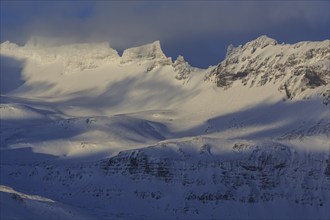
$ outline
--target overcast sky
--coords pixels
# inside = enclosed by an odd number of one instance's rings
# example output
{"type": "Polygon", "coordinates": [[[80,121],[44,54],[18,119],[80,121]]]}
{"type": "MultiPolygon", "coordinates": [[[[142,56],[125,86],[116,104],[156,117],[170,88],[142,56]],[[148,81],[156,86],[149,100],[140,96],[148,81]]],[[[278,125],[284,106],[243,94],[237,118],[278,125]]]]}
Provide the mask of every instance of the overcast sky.
{"type": "Polygon", "coordinates": [[[175,58],[181,53],[193,66],[205,67],[216,64],[224,58],[227,46],[231,43],[235,45],[243,44],[264,34],[275,39],[280,42],[293,43],[304,40],[322,40],[329,39],[329,10],[330,6],[328,0],[322,1],[283,1],[279,0],[275,1],[180,1],[96,1],[92,2],[88,1],[11,1],[1,0],[1,42],[8,40],[23,45],[31,35],[38,35],[56,37],[73,40],[77,42],[108,41],[112,47],[120,51],[126,48],[159,40],[166,55],[175,58]]]}

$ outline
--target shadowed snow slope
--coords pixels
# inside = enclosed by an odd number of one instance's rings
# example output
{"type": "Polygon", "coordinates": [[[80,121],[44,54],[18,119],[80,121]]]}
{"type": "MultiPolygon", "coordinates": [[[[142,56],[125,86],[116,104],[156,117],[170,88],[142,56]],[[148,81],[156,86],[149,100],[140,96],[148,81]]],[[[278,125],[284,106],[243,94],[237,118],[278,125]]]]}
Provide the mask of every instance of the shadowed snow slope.
{"type": "Polygon", "coordinates": [[[262,36],[240,47],[229,46],[226,59],[216,66],[205,69],[193,68],[180,55],[174,62],[163,53],[159,41],[125,50],[121,57],[107,43],[77,44],[58,46],[54,42],[36,38],[23,47],[7,42],[1,44],[1,100],[0,105],[1,127],[1,218],[110,219],[176,219],[265,219],[269,218],[310,219],[329,219],[330,167],[329,144],[330,122],[329,103],[330,97],[329,80],[329,40],[321,42],[301,42],[293,45],[281,44],[266,36],[262,36]]]}

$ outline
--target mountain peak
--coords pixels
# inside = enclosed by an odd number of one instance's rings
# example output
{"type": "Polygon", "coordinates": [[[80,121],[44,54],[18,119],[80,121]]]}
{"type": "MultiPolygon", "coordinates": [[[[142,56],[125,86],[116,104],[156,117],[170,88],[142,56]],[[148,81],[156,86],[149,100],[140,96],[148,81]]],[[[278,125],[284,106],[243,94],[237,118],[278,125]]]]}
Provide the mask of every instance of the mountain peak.
{"type": "Polygon", "coordinates": [[[247,43],[243,46],[243,49],[252,48],[254,49],[261,48],[261,49],[269,45],[277,45],[277,41],[276,40],[269,37],[265,35],[262,35],[256,39],[251,41],[247,43]]]}
{"type": "Polygon", "coordinates": [[[263,86],[270,83],[278,85],[278,91],[283,92],[285,99],[302,98],[312,97],[316,93],[320,94],[324,97],[324,105],[329,103],[328,95],[329,75],[329,67],[328,63],[330,52],[327,41],[319,42],[301,42],[291,45],[290,44],[278,45],[275,40],[263,35],[255,40],[248,42],[241,48],[236,49],[232,46],[229,46],[225,60],[218,64],[215,68],[210,70],[210,73],[207,79],[214,80],[218,86],[225,89],[230,88],[236,81],[240,82],[245,86],[255,87],[263,86]]]}
{"type": "Polygon", "coordinates": [[[128,61],[132,60],[149,59],[167,59],[166,55],[163,52],[161,48],[160,41],[155,41],[155,42],[136,47],[131,48],[124,50],[122,57],[122,59],[128,61]]]}
{"type": "Polygon", "coordinates": [[[174,77],[179,80],[183,80],[188,79],[192,70],[192,68],[187,61],[185,61],[184,57],[181,55],[180,54],[172,65],[176,73],[178,74],[174,77]]]}

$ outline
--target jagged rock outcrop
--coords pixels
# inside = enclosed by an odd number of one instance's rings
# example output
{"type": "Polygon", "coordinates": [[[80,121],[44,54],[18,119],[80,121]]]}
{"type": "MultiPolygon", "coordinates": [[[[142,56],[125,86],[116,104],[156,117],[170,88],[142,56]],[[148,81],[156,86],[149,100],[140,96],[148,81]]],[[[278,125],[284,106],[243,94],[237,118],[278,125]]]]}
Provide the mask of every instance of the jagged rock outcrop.
{"type": "Polygon", "coordinates": [[[187,80],[189,77],[192,70],[192,67],[188,64],[190,63],[186,62],[183,56],[179,55],[175,61],[172,65],[174,69],[177,74],[175,77],[176,79],[181,80],[187,80]]]}
{"type": "Polygon", "coordinates": [[[122,57],[122,58],[124,61],[128,61],[144,59],[151,59],[149,60],[158,59],[165,59],[167,58],[163,52],[161,48],[160,43],[159,41],[155,41],[155,42],[137,47],[135,47],[124,50],[122,57]]]}
{"type": "Polygon", "coordinates": [[[228,48],[226,59],[219,64],[206,75],[206,79],[215,81],[218,86],[225,89],[230,88],[235,81],[239,81],[244,85],[252,87],[255,86],[261,86],[270,83],[278,85],[278,90],[282,92],[288,99],[292,99],[296,97],[306,98],[315,93],[324,97],[324,104],[328,103],[329,90],[327,90],[330,80],[330,46],[329,48],[330,41],[326,40],[321,42],[301,42],[293,45],[287,44],[279,44],[274,40],[266,36],[262,36],[235,49],[231,44],[228,48]]]}
{"type": "Polygon", "coordinates": [[[169,65],[173,64],[171,58],[166,57],[161,48],[160,42],[159,41],[155,41],[155,42],[137,47],[135,47],[124,50],[121,61],[121,63],[136,62],[151,61],[151,64],[147,67],[146,72],[150,72],[151,71],[158,66],[169,65]]]}

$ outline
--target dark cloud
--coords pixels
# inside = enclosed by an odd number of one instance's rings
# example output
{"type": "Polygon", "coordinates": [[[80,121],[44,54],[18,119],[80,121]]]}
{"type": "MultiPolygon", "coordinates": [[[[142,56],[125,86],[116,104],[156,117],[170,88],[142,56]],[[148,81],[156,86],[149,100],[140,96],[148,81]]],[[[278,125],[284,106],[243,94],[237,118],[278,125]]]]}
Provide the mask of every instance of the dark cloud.
{"type": "Polygon", "coordinates": [[[225,44],[232,43],[243,43],[262,34],[266,34],[284,41],[293,42],[303,40],[319,40],[329,38],[329,1],[202,1],[183,1],[179,2],[173,1],[116,1],[110,2],[96,1],[92,2],[84,1],[1,1],[1,41],[8,40],[20,43],[25,42],[30,35],[40,35],[58,37],[65,39],[75,39],[75,41],[109,41],[112,47],[121,49],[157,40],[161,40],[165,51],[172,55],[183,54],[196,64],[202,66],[210,64],[223,57],[225,44]]]}

